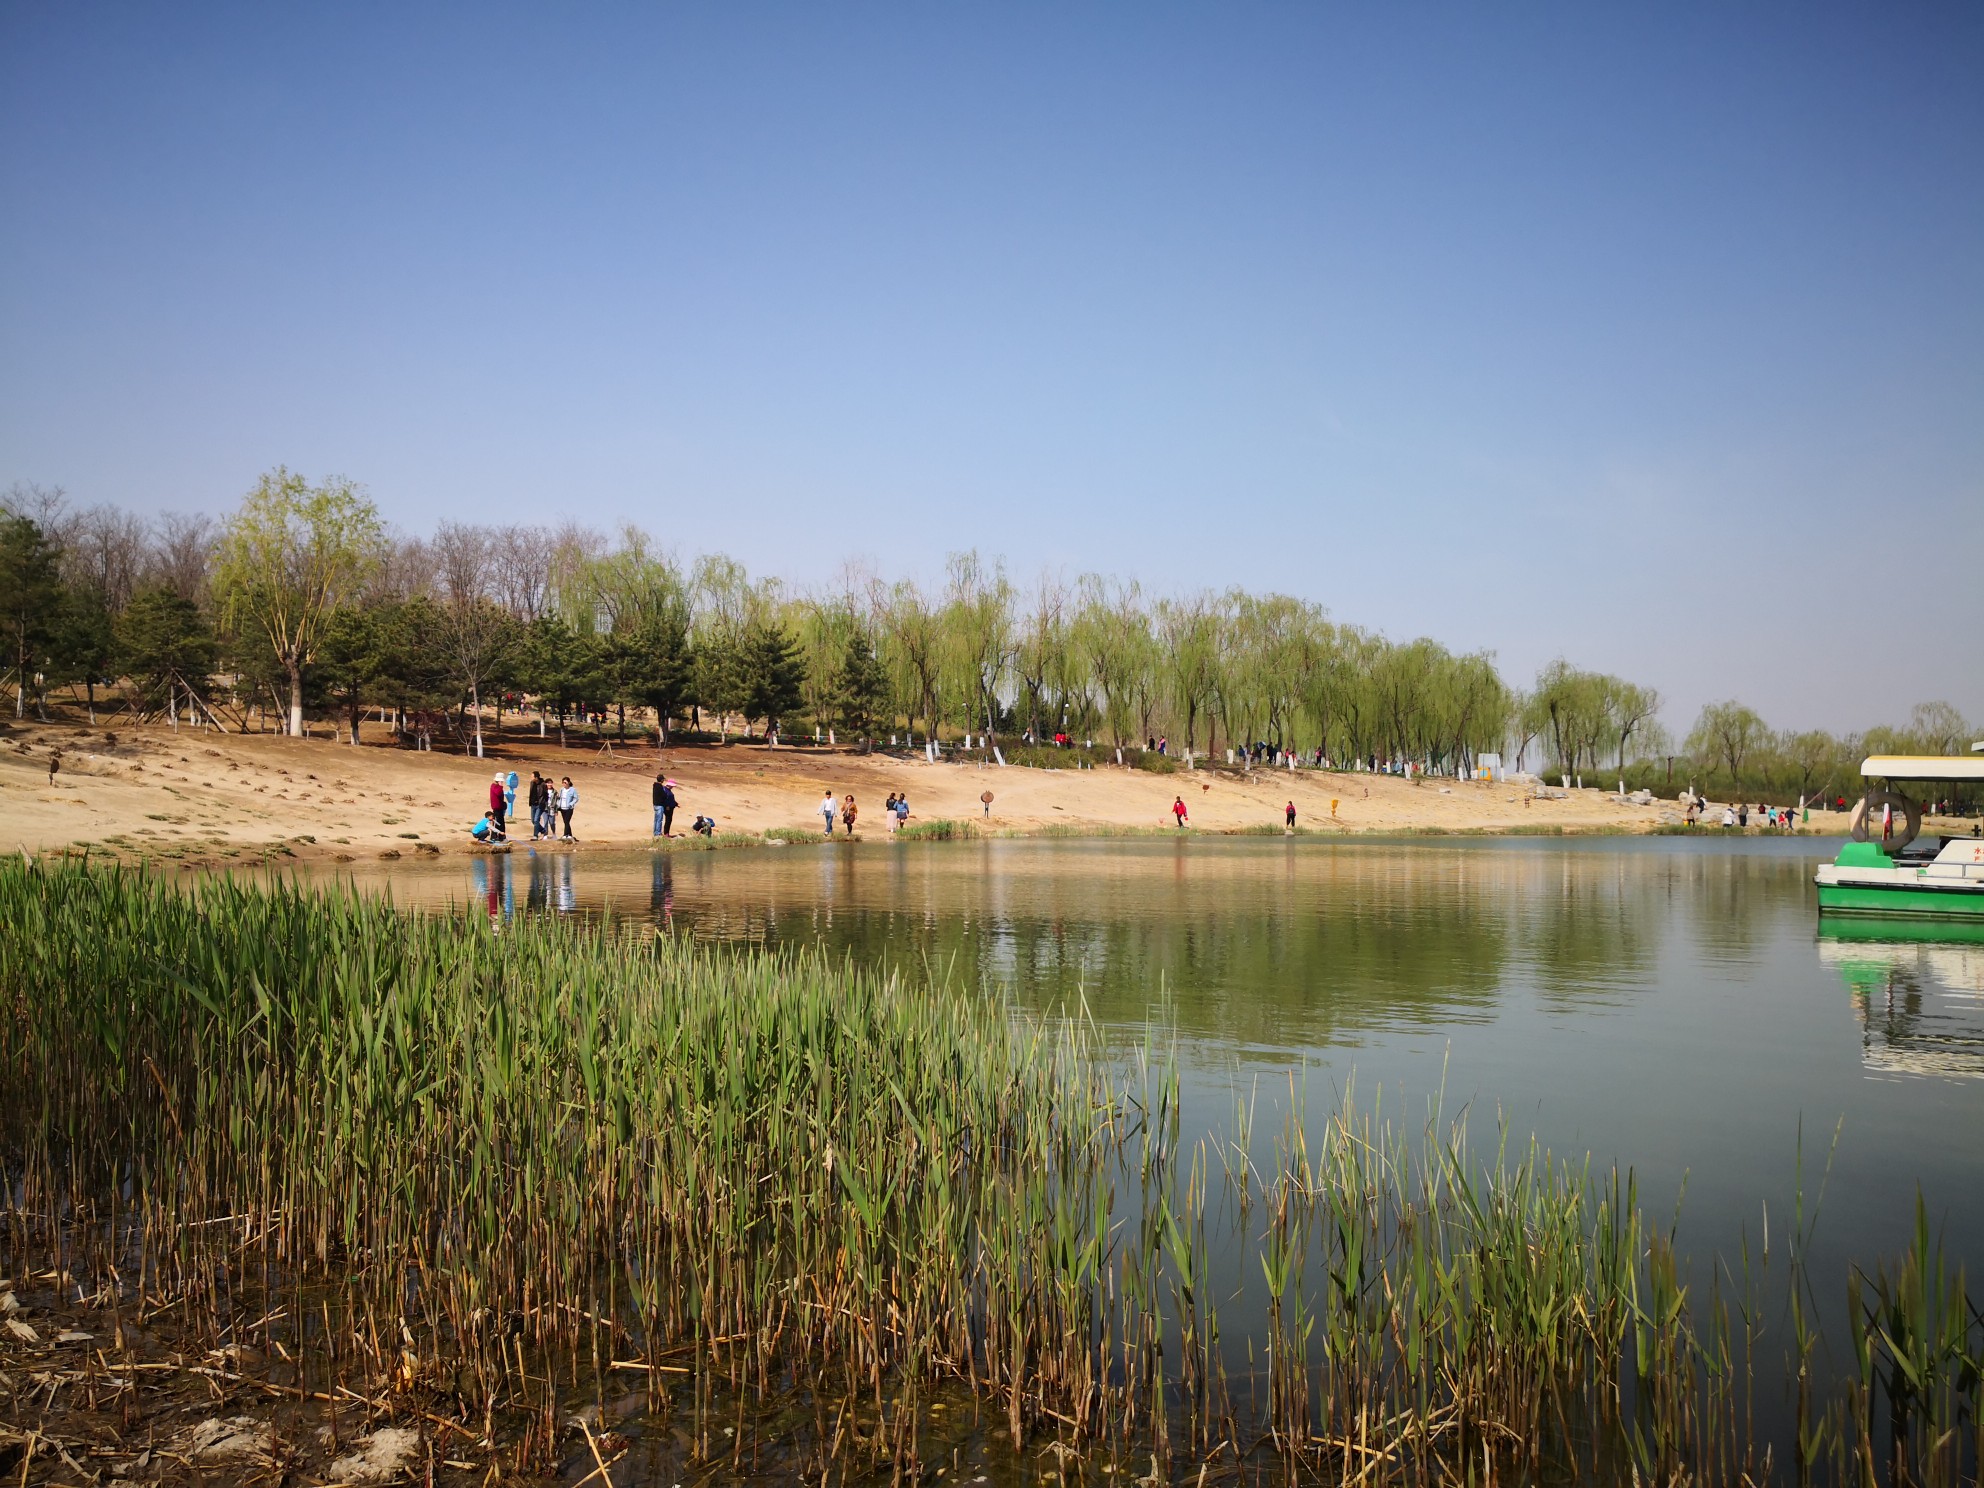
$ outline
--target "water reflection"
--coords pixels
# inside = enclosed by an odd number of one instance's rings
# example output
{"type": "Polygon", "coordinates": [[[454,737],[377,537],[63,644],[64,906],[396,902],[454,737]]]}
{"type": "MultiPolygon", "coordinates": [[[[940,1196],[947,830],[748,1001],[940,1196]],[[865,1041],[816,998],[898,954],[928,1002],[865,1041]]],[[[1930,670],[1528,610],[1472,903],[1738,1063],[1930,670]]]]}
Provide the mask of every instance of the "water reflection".
{"type": "Polygon", "coordinates": [[[1915,939],[1901,939],[1891,925],[1828,927],[1819,944],[1820,959],[1836,969],[1849,991],[1862,1028],[1862,1061],[1868,1069],[1891,1075],[1984,1079],[1984,944],[1976,937],[1953,939],[1948,927],[1923,928],[1915,939]]]}
{"type": "MultiPolygon", "coordinates": [[[[498,920],[522,913],[600,913],[715,942],[821,946],[862,963],[932,973],[1050,1013],[1080,1004],[1104,1026],[1141,1027],[1157,1017],[1189,1043],[1243,1058],[1366,1046],[1385,1036],[1509,1025],[1527,1010],[1574,1019],[1629,1012],[1674,972],[1752,984],[1783,968],[1785,936],[1813,940],[1807,854],[1733,853],[1651,845],[1203,843],[1165,841],[902,845],[885,852],[826,848],[714,854],[515,851],[378,871],[402,902],[434,906],[463,902],[498,920]]],[[[1845,981],[1856,1014],[1862,1066],[1884,1075],[1984,1078],[1984,931],[1827,921],[1817,935],[1818,959],[1845,981]]]]}
{"type": "MultiPolygon", "coordinates": [[[[716,942],[819,945],[867,964],[921,970],[985,988],[1042,1011],[1082,1004],[1104,1025],[1140,1026],[1159,1014],[1186,1039],[1246,1051],[1361,1045],[1375,1035],[1496,1023],[1515,999],[1560,1016],[1620,1010],[1660,979],[1662,956],[1691,941],[1702,965],[1738,970],[1764,954],[1762,930],[1790,910],[1801,917],[1809,870],[1803,857],[1646,850],[1642,845],[1217,843],[1108,841],[895,846],[889,850],[813,848],[722,853],[584,853],[524,850],[467,859],[467,899],[494,918],[521,913],[603,913],[716,942]]],[[[464,898],[461,861],[379,870],[402,902],[437,906],[464,898]]]]}

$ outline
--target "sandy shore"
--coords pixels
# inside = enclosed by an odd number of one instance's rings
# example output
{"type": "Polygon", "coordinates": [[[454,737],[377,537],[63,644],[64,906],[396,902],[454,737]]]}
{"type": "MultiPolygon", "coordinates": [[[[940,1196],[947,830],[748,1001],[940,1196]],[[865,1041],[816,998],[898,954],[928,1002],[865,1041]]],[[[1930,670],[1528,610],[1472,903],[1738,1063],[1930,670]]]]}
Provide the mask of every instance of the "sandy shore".
{"type": "MultiPolygon", "coordinates": [[[[207,865],[276,856],[339,859],[474,850],[466,830],[486,806],[487,785],[497,768],[572,777],[582,797],[573,825],[582,845],[638,845],[651,841],[651,783],[659,767],[679,782],[678,835],[698,812],[715,817],[721,831],[759,834],[778,827],[818,832],[821,794],[856,795],[864,841],[888,840],[880,805],[888,792],[907,791],[915,821],[968,818],[995,832],[1170,830],[1173,797],[1185,797],[1192,831],[1225,833],[1281,828],[1285,803],[1294,801],[1302,829],[1348,833],[1645,831],[1677,817],[1672,800],[1636,807],[1595,789],[1535,801],[1515,786],[1308,771],[1203,769],[1166,775],[1110,766],[1089,770],[1009,769],[756,744],[615,747],[613,751],[505,737],[485,759],[267,735],[230,735],[162,727],[100,729],[12,722],[0,737],[0,845],[38,852],[64,848],[207,865]],[[995,798],[988,816],[978,798],[988,789],[995,798]],[[56,751],[61,763],[51,782],[47,764],[56,751]]],[[[1813,812],[1812,832],[1842,832],[1845,816],[1813,812]]]]}

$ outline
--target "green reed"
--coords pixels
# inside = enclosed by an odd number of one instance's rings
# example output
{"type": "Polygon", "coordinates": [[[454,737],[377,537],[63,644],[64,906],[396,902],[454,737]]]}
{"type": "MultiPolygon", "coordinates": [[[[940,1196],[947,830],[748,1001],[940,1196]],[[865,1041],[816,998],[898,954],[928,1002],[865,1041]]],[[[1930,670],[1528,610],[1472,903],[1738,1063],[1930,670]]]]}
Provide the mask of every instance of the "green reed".
{"type": "MultiPolygon", "coordinates": [[[[981,1391],[1017,1445],[1043,1431],[1087,1449],[1415,1482],[1558,1456],[1600,1476],[1627,1459],[1644,1480],[1734,1481],[1759,1469],[1741,1396],[1761,1316],[1746,1281],[1735,1308],[1690,1297],[1670,1237],[1647,1228],[1629,1175],[1592,1173],[1534,1148],[1474,1156],[1463,1123],[1401,1129],[1348,1103],[1313,1128],[1293,1087],[1283,1127],[1258,1151],[1248,1107],[1228,1140],[1181,1143],[1178,1076],[1161,1047],[1114,1058],[1081,1019],[1024,1020],[985,999],[792,951],[736,953],[592,923],[408,915],[350,890],[212,879],[178,886],[130,869],[0,866],[0,1173],[15,1256],[110,1280],[113,1295],[184,1301],[184,1316],[222,1337],[238,1290],[291,1298],[294,1317],[322,1310],[327,1363],[425,1392],[496,1449],[494,1417],[530,1416],[517,1459],[551,1460],[563,1396],[643,1373],[656,1404],[689,1411],[697,1447],[713,1461],[742,1448],[714,1415],[719,1392],[764,1391],[802,1360],[819,1415],[813,1472],[918,1463],[923,1390],[952,1379],[981,1391]],[[1248,1292],[1220,1295],[1215,1259],[1232,1253],[1262,1286],[1263,1335],[1232,1334],[1248,1292]]],[[[1846,1469],[1866,1459],[1879,1408],[1906,1439],[1911,1482],[1966,1459],[1946,1433],[1977,1416],[1978,1315],[1924,1231],[1898,1272],[1878,1271],[1855,1317],[1859,1377],[1799,1442],[1846,1469]]],[[[1801,1391],[1813,1356],[1804,1312],[1796,1313],[1801,1391]]]]}

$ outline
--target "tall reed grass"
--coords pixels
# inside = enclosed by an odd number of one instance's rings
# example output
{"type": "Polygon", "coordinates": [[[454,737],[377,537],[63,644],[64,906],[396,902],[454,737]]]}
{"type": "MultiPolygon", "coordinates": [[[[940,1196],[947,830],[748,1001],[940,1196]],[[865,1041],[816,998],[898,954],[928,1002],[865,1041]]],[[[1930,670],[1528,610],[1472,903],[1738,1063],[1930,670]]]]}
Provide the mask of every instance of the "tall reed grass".
{"type": "MultiPolygon", "coordinates": [[[[1036,1432],[1117,1453],[1148,1452],[1166,1472],[1217,1461],[1384,1481],[1428,1481],[1502,1467],[1726,1482],[1761,1470],[1737,1386],[1752,1344],[1720,1300],[1688,1295],[1669,1238],[1646,1227],[1631,1180],[1525,1151],[1472,1155],[1462,1126],[1402,1131],[1346,1107],[1313,1128],[1292,1093],[1282,1130],[1257,1143],[1244,1109],[1224,1137],[1181,1143],[1178,1079],[1158,1051],[1127,1061],[1099,1048],[1081,1019],[1027,1022],[982,999],[791,952],[742,954],[568,921],[411,916],[346,890],[212,880],[176,886],[128,869],[0,866],[0,1141],[7,1243],[20,1265],[55,1263],[125,1296],[174,1299],[218,1336],[243,1291],[297,1319],[322,1314],[323,1370],[363,1367],[411,1383],[494,1453],[498,1411],[533,1413],[518,1460],[551,1461],[563,1401],[631,1372],[688,1422],[711,1461],[738,1449],[713,1411],[718,1388],[747,1393],[802,1368],[818,1415],[812,1473],[886,1464],[919,1473],[923,1391],[953,1379],[976,1389],[1017,1445],[1036,1432]],[[1233,1254],[1264,1290],[1237,1295],[1216,1281],[1233,1254]]],[[[1949,1482],[1976,1458],[1978,1316],[1925,1233],[1918,1253],[1864,1284],[1856,1377],[1800,1415],[1806,1459],[1856,1473],[1872,1451],[1908,1453],[1909,1482],[1949,1482]]]]}

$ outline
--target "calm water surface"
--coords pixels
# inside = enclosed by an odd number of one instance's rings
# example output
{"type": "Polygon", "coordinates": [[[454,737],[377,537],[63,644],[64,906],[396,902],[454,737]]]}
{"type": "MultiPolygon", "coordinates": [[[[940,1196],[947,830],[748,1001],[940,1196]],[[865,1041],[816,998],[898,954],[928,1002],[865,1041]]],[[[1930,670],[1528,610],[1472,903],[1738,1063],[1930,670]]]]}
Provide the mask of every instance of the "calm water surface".
{"type": "Polygon", "coordinates": [[[866,963],[931,969],[1031,1011],[1054,1013],[1079,1004],[1126,1045],[1156,1030],[1179,1050],[1188,1128],[1230,1129],[1236,1100],[1257,1101],[1256,1131],[1273,1131],[1295,1080],[1315,1120],[1349,1090],[1416,1126],[1435,1099],[1451,1114],[1467,1106],[1477,1147],[1501,1124],[1564,1154],[1635,1168],[1650,1214],[1664,1219],[1686,1183],[1680,1235],[1699,1257],[1760,1239],[1768,1205],[1774,1247],[1788,1229],[1802,1126],[1808,1191],[1816,1188],[1838,1130],[1813,1265],[1821,1291],[1844,1290],[1845,1266],[1897,1252],[1906,1242],[1919,1185],[1950,1249],[1977,1265],[1984,1242],[1984,943],[1822,936],[1810,876],[1837,846],[1813,840],[1537,839],[1330,842],[1303,838],[983,842],[654,854],[579,850],[385,864],[358,875],[406,903],[493,915],[600,911],[710,941],[826,947],[866,963]]]}

